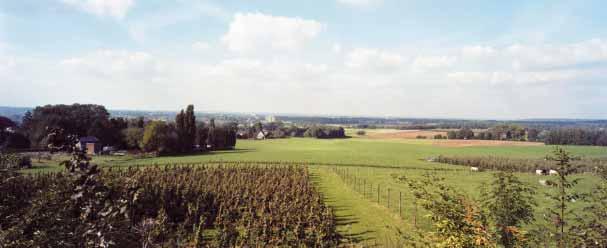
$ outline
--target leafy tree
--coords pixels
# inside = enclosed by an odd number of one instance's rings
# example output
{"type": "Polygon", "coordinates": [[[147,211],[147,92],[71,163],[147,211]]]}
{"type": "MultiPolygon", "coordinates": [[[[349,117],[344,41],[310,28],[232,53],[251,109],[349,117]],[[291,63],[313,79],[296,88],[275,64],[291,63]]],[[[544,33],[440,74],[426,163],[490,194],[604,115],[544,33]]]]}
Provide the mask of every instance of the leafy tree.
{"type": "Polygon", "coordinates": [[[34,146],[39,147],[45,146],[44,141],[46,137],[47,127],[61,128],[67,133],[74,135],[81,136],[93,135],[103,141],[108,140],[105,130],[112,125],[109,122],[109,113],[103,106],[90,104],[74,104],[72,105],[49,105],[36,107],[31,113],[24,116],[22,126],[23,130],[34,146]]]}
{"type": "Polygon", "coordinates": [[[447,134],[447,138],[450,139],[456,139],[457,137],[457,133],[454,131],[448,131],[447,134]]]}
{"type": "Polygon", "coordinates": [[[208,147],[209,145],[211,149],[215,149],[216,140],[215,125],[215,120],[211,118],[208,129],[208,133],[206,143],[208,147]]]}
{"type": "Polygon", "coordinates": [[[143,140],[144,128],[131,127],[126,129],[125,128],[122,132],[124,137],[124,144],[125,142],[127,148],[132,149],[139,148],[143,140]]]}
{"type": "Polygon", "coordinates": [[[580,241],[576,245],[583,247],[607,247],[607,167],[603,167],[599,169],[598,174],[601,178],[601,182],[594,188],[589,196],[585,201],[590,205],[583,210],[588,214],[580,225],[573,227],[576,233],[580,237],[580,241]]]}
{"type": "Polygon", "coordinates": [[[547,160],[555,162],[557,174],[555,178],[547,181],[547,186],[552,187],[554,191],[545,195],[554,202],[554,206],[547,209],[548,214],[547,216],[549,221],[554,224],[554,230],[550,231],[552,235],[556,237],[557,245],[559,248],[566,247],[573,239],[574,233],[570,230],[571,223],[567,222],[575,215],[569,208],[569,203],[579,199],[583,196],[572,189],[577,185],[580,179],[572,179],[571,176],[575,173],[575,169],[571,164],[572,157],[570,153],[559,147],[556,147],[552,155],[546,157],[547,160]]]}
{"type": "Polygon", "coordinates": [[[16,127],[17,125],[10,119],[6,117],[2,116],[0,116],[0,131],[4,131],[6,128],[11,127],[16,127]]]}
{"type": "Polygon", "coordinates": [[[494,179],[488,191],[484,186],[481,193],[482,197],[482,206],[489,210],[489,216],[495,226],[496,232],[496,236],[499,237],[499,243],[506,248],[525,246],[526,241],[520,227],[524,224],[528,224],[535,219],[533,209],[537,205],[534,199],[535,190],[521,181],[512,172],[499,172],[494,175],[494,179]]]}
{"type": "Polygon", "coordinates": [[[433,221],[432,232],[426,233],[419,233],[419,237],[416,241],[424,243],[427,247],[431,246],[440,247],[497,247],[492,234],[489,230],[486,216],[475,202],[459,192],[460,191],[448,185],[444,182],[444,178],[437,177],[436,175],[426,174],[421,180],[414,180],[404,177],[400,177],[399,181],[407,184],[411,190],[416,200],[423,208],[429,212],[427,216],[433,221]]]}
{"type": "Polygon", "coordinates": [[[143,137],[141,144],[143,150],[147,152],[157,152],[160,154],[174,153],[178,150],[177,143],[177,135],[173,127],[161,121],[152,121],[145,126],[143,137]]]}

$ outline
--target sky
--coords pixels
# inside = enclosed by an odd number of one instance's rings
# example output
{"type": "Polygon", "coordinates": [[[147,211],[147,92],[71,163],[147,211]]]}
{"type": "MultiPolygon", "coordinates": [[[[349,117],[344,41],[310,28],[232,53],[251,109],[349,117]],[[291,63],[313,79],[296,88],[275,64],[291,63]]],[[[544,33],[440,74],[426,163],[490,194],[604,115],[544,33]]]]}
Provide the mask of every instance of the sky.
{"type": "Polygon", "coordinates": [[[178,110],[192,103],[201,111],[293,113],[291,114],[498,119],[539,118],[607,118],[607,4],[603,1],[531,1],[523,0],[499,1],[463,0],[459,1],[375,0],[316,0],[298,1],[276,0],[18,0],[0,0],[0,106],[32,106],[63,103],[97,103],[111,109],[178,110]]]}

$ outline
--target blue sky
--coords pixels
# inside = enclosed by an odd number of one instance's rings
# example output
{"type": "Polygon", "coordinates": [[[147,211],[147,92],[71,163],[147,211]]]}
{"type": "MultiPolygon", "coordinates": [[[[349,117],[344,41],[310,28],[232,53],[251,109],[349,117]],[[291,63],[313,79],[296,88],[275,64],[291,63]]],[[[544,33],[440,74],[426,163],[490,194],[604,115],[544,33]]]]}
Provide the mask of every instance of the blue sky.
{"type": "Polygon", "coordinates": [[[467,118],[607,118],[607,20],[604,1],[441,1],[389,0],[259,1],[119,0],[0,0],[0,105],[29,106],[51,103],[89,102],[103,104],[110,108],[174,110],[192,102],[200,110],[240,112],[271,112],[313,114],[467,118]]]}

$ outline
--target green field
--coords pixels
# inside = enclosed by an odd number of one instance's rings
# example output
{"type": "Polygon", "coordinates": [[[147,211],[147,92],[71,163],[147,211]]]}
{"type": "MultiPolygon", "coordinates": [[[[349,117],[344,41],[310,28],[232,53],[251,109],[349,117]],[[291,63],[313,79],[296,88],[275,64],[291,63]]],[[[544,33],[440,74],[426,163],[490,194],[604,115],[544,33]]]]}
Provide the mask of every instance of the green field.
{"type": "MultiPolygon", "coordinates": [[[[340,223],[339,231],[353,243],[395,245],[399,240],[398,229],[405,232],[420,228],[425,229],[430,225],[423,217],[421,210],[416,210],[406,186],[396,181],[393,177],[404,175],[411,178],[421,177],[424,173],[433,172],[446,178],[447,182],[473,197],[479,197],[479,188],[492,179],[492,172],[470,172],[467,167],[440,164],[428,162],[428,158],[440,155],[488,155],[533,158],[541,158],[550,153],[553,148],[549,146],[475,147],[444,147],[434,146],[430,140],[381,140],[358,138],[324,140],[300,138],[256,141],[250,140],[239,140],[235,150],[213,152],[208,154],[173,157],[144,158],[99,156],[94,158],[93,162],[105,166],[116,166],[182,164],[229,161],[290,162],[308,164],[319,188],[328,202],[335,210],[340,223]],[[356,176],[356,182],[342,180],[334,171],[335,168],[345,169],[352,176],[356,176]],[[377,184],[380,188],[380,199],[377,203],[377,184]],[[399,194],[402,194],[402,205],[399,212],[399,194]],[[365,189],[360,185],[365,182],[365,189]],[[388,197],[388,188],[391,193],[388,197]]],[[[578,147],[572,146],[565,148],[577,156],[588,157],[600,157],[607,156],[607,147],[578,147]]],[[[529,174],[518,174],[523,180],[537,187],[539,192],[537,199],[540,205],[537,212],[547,206],[548,202],[543,194],[547,189],[539,185],[538,180],[548,177],[529,174]]],[[[577,188],[582,191],[588,191],[599,179],[586,173],[577,188]]],[[[60,170],[56,163],[41,162],[27,172],[34,172],[60,170]]],[[[582,204],[576,203],[575,208],[580,208],[582,204]]]]}

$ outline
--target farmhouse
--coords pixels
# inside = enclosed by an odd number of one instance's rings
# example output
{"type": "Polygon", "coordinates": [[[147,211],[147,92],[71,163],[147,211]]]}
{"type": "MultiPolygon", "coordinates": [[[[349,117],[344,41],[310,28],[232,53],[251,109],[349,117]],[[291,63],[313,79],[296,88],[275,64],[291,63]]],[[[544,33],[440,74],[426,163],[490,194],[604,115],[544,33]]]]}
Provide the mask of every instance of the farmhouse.
{"type": "Polygon", "coordinates": [[[260,131],[256,136],[255,138],[259,140],[266,139],[267,135],[264,131],[260,131]]]}
{"type": "Polygon", "coordinates": [[[80,149],[86,149],[86,153],[90,155],[94,155],[99,153],[100,152],[102,147],[101,144],[97,138],[93,136],[87,136],[79,139],[79,141],[77,145],[80,149]]]}

